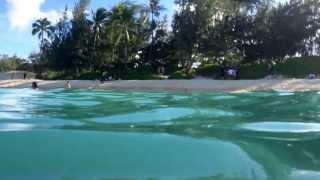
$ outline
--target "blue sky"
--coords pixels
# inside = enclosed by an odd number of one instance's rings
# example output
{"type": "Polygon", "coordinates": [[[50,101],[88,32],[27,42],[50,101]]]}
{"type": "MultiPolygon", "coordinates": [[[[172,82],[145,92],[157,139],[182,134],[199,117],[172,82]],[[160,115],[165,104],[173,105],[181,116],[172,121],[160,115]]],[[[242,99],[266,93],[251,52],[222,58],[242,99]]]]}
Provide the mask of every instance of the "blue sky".
{"type": "MultiPolygon", "coordinates": [[[[43,17],[48,17],[52,22],[58,19],[66,4],[70,8],[72,8],[76,0],[0,0],[0,54],[17,55],[17,56],[27,58],[31,52],[36,52],[38,49],[38,42],[37,38],[31,35],[31,25],[34,20],[43,17]]],[[[116,4],[120,2],[120,0],[91,0],[91,5],[90,9],[93,10],[99,7],[105,7],[109,8],[116,4]]],[[[166,8],[166,12],[169,17],[173,14],[174,4],[174,0],[161,0],[161,4],[166,8]]],[[[133,0],[133,2],[140,3],[145,3],[149,0],[133,0]]],[[[284,0],[277,0],[282,1],[284,0]]]]}

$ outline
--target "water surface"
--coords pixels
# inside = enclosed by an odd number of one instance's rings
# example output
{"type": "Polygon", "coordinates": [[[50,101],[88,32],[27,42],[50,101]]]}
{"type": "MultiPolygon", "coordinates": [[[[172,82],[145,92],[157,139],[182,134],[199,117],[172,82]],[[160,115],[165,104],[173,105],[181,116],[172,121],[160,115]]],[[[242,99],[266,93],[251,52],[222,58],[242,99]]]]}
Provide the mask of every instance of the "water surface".
{"type": "Polygon", "coordinates": [[[307,180],[320,179],[320,94],[316,92],[295,93],[289,92],[259,92],[240,94],[206,93],[139,92],[127,91],[69,90],[36,91],[28,89],[0,89],[0,179],[104,179],[246,179],[307,180]]]}

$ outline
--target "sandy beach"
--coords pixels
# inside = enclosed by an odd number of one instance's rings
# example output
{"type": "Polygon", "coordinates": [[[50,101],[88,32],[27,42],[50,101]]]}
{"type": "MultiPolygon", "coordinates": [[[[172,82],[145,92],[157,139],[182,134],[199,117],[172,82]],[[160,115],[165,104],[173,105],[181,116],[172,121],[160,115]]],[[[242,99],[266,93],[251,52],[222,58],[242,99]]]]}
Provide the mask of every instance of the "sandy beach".
{"type": "MultiPolygon", "coordinates": [[[[150,80],[112,81],[103,83],[103,84],[98,81],[75,80],[71,81],[72,88],[80,88],[85,89],[89,88],[96,89],[109,89],[132,90],[167,90],[188,92],[191,91],[222,92],[237,92],[260,91],[274,90],[283,91],[320,91],[320,80],[292,79],[284,79],[282,80],[239,80],[235,81],[223,80],[150,80]]],[[[39,88],[45,90],[47,89],[64,88],[65,81],[62,80],[58,81],[51,81],[35,80],[31,79],[29,80],[0,80],[0,88],[27,88],[31,87],[31,83],[35,81],[39,83],[39,88]]]]}

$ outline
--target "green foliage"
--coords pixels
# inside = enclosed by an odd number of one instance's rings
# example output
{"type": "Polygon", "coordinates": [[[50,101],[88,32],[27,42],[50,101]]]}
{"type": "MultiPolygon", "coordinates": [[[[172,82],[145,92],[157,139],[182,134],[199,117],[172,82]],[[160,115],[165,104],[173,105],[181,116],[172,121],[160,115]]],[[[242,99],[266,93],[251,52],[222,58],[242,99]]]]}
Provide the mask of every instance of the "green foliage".
{"type": "Polygon", "coordinates": [[[41,73],[41,78],[47,80],[52,80],[67,79],[64,77],[66,77],[65,73],[60,71],[47,71],[46,73],[42,74],[41,73]]]}
{"type": "MultiPolygon", "coordinates": [[[[276,64],[274,68],[274,73],[277,74],[282,75],[286,77],[297,78],[306,78],[310,73],[319,74],[320,74],[320,57],[301,57],[299,58],[291,58],[281,63],[276,64]]],[[[260,63],[262,64],[249,64],[243,65],[240,67],[239,76],[240,79],[258,79],[263,78],[269,75],[270,71],[268,67],[268,64],[264,63],[260,63]]]]}
{"type": "MultiPolygon", "coordinates": [[[[265,78],[269,73],[267,64],[244,64],[239,67],[239,79],[258,79],[265,78]]],[[[222,71],[224,70],[222,66],[220,65],[211,64],[207,64],[202,66],[197,69],[197,75],[211,78],[216,79],[221,79],[222,71]]]]}
{"type": "Polygon", "coordinates": [[[36,21],[36,22],[32,24],[32,35],[38,35],[38,37],[40,41],[40,48],[43,50],[48,42],[48,37],[49,39],[52,35],[54,27],[50,25],[52,24],[51,23],[47,18],[43,18],[36,21]]]}
{"type": "Polygon", "coordinates": [[[126,77],[125,79],[130,80],[161,80],[164,78],[156,74],[144,72],[130,72],[126,77]]]}
{"type": "Polygon", "coordinates": [[[77,78],[77,79],[82,80],[100,80],[101,78],[101,73],[99,72],[85,72],[87,73],[83,73],[78,77],[77,78]]]}
{"type": "Polygon", "coordinates": [[[31,69],[25,60],[17,57],[15,56],[10,57],[8,56],[0,56],[0,72],[12,71],[17,70],[27,70],[29,71],[31,69]]]}
{"type": "Polygon", "coordinates": [[[163,8],[158,0],[151,0],[145,5],[140,5],[127,1],[122,1],[110,9],[100,7],[90,15],[86,12],[91,0],[79,0],[75,5],[73,11],[73,19],[68,19],[68,8],[65,9],[64,15],[54,27],[46,18],[37,20],[33,25],[32,34],[39,37],[41,50],[39,54],[34,54],[30,57],[35,71],[40,75],[45,74],[48,79],[65,78],[95,79],[105,72],[122,79],[150,79],[157,78],[158,69],[164,67],[167,74],[171,74],[171,78],[193,78],[195,73],[190,73],[194,62],[204,62],[197,73],[204,76],[217,77],[221,72],[218,66],[227,67],[240,67],[240,78],[261,78],[270,73],[270,69],[293,76],[302,76],[313,69],[305,68],[305,73],[295,69],[289,70],[284,67],[286,66],[294,68],[298,64],[303,67],[300,62],[290,61],[283,62],[285,58],[299,54],[303,56],[308,56],[320,53],[320,36],[318,30],[320,26],[320,2],[316,0],[301,1],[297,0],[291,0],[287,3],[279,4],[274,4],[269,0],[178,0],[174,1],[179,8],[174,15],[172,25],[172,31],[168,28],[166,17],[161,15],[163,8]],[[147,66],[148,70],[141,70],[147,66]]]}
{"type": "Polygon", "coordinates": [[[301,58],[295,58],[289,59],[283,63],[281,63],[276,66],[275,67],[275,71],[279,74],[284,75],[288,77],[301,78],[306,78],[310,73],[319,74],[320,74],[320,58],[318,57],[305,57],[301,58]]]}
{"type": "Polygon", "coordinates": [[[176,72],[172,74],[171,74],[169,78],[172,79],[193,79],[195,76],[195,72],[194,72],[178,71],[176,72]]]}
{"type": "Polygon", "coordinates": [[[217,78],[221,75],[221,66],[214,64],[206,64],[202,66],[200,66],[197,70],[197,75],[208,77],[217,78]]]}
{"type": "MultiPolygon", "coordinates": [[[[305,55],[314,53],[308,49],[307,40],[315,38],[319,29],[320,21],[319,13],[314,14],[311,6],[307,0],[306,2],[300,1],[292,0],[287,3],[281,4],[276,8],[264,9],[258,12],[257,17],[253,20],[254,24],[252,31],[254,42],[258,43],[251,43],[247,44],[247,48],[245,50],[247,55],[252,59],[280,60],[287,56],[292,56],[298,53],[305,55]]],[[[315,6],[320,7],[319,1],[315,6]]]]}
{"type": "Polygon", "coordinates": [[[260,79],[264,78],[268,75],[270,74],[269,69],[267,64],[263,63],[257,64],[259,63],[256,63],[252,64],[245,64],[240,67],[239,72],[239,79],[260,79]]]}

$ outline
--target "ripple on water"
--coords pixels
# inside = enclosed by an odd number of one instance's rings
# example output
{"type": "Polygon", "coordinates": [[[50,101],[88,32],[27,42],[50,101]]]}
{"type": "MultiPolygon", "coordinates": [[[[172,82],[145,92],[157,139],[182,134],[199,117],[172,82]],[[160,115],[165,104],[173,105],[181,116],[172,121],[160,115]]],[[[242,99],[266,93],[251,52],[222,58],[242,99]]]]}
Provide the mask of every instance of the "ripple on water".
{"type": "Polygon", "coordinates": [[[19,122],[26,123],[36,124],[37,126],[38,127],[48,129],[52,128],[56,128],[66,126],[81,126],[85,124],[84,122],[74,120],[66,119],[51,118],[47,120],[45,117],[40,117],[42,118],[31,119],[19,121],[19,122]]]}
{"type": "Polygon", "coordinates": [[[101,104],[102,103],[97,101],[91,100],[92,101],[84,100],[74,100],[60,99],[56,99],[54,102],[52,99],[48,98],[42,98],[41,101],[35,102],[37,105],[54,106],[60,106],[69,105],[81,107],[86,107],[97,106],[101,104]]]}
{"type": "Polygon", "coordinates": [[[318,123],[309,123],[291,122],[261,122],[257,123],[248,123],[241,126],[241,129],[245,129],[247,130],[261,132],[280,133],[309,133],[320,132],[320,124],[318,123]]]}
{"type": "Polygon", "coordinates": [[[218,109],[210,108],[203,109],[205,108],[198,110],[195,111],[200,115],[202,116],[213,117],[227,117],[239,115],[238,113],[227,111],[222,110],[218,109]]]}
{"type": "Polygon", "coordinates": [[[156,109],[149,111],[132,113],[117,115],[107,117],[93,118],[92,121],[99,123],[140,123],[149,122],[164,121],[168,121],[184,117],[189,116],[193,114],[193,109],[187,108],[163,108],[159,109],[156,109]]]}
{"type": "Polygon", "coordinates": [[[156,109],[149,111],[139,112],[124,114],[105,117],[94,118],[90,120],[99,123],[138,123],[155,122],[159,122],[175,120],[181,118],[187,118],[193,116],[197,117],[199,116],[211,118],[214,117],[233,116],[237,115],[235,113],[212,108],[210,109],[202,109],[182,108],[158,108],[160,109],[156,109]]]}
{"type": "Polygon", "coordinates": [[[148,98],[147,99],[145,98],[138,98],[130,100],[136,104],[143,104],[141,105],[148,104],[155,104],[158,102],[156,100],[148,98]]]}

